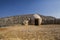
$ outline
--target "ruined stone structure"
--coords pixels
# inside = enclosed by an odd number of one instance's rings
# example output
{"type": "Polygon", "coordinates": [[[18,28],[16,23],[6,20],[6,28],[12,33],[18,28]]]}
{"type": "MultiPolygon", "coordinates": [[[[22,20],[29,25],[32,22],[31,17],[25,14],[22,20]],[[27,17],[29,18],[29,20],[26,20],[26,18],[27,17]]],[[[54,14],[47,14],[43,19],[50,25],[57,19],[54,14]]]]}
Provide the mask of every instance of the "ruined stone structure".
{"type": "Polygon", "coordinates": [[[5,26],[14,25],[15,24],[28,25],[34,25],[47,24],[51,24],[55,23],[55,20],[56,18],[49,16],[45,16],[38,14],[28,14],[26,15],[21,15],[13,16],[2,18],[0,18],[0,27],[5,26]]]}

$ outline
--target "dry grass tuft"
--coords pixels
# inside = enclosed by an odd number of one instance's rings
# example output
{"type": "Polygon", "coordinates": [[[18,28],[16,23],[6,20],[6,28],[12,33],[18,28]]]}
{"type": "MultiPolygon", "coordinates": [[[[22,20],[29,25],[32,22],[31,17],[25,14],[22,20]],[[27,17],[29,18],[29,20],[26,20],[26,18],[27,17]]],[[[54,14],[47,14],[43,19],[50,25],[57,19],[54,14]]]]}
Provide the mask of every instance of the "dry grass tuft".
{"type": "Polygon", "coordinates": [[[60,40],[60,25],[55,25],[57,26],[53,25],[41,25],[39,26],[29,26],[25,27],[27,26],[23,26],[19,27],[21,26],[10,27],[6,28],[7,29],[3,28],[1,29],[0,27],[0,30],[3,30],[1,31],[0,32],[0,40],[60,40]],[[5,31],[4,32],[4,30],[5,30],[5,31]]]}

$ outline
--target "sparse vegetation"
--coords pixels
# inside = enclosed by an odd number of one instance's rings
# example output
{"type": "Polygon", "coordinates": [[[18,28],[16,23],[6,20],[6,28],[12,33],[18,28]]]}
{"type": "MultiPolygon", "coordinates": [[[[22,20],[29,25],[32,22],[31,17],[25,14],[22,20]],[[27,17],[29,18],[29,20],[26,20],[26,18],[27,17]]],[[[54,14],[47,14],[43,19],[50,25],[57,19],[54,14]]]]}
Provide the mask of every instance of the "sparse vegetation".
{"type": "Polygon", "coordinates": [[[46,25],[34,26],[33,25],[27,26],[15,25],[14,27],[10,26],[12,27],[6,27],[0,28],[0,40],[60,40],[60,25],[46,25]]]}

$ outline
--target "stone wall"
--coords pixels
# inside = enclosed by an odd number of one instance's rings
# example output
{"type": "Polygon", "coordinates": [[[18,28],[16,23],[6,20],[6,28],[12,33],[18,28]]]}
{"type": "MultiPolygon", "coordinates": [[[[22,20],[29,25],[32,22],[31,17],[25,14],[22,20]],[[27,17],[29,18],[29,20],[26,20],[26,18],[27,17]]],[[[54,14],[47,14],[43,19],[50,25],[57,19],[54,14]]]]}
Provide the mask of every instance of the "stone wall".
{"type": "MultiPolygon", "coordinates": [[[[34,19],[33,16],[33,14],[29,14],[31,15],[25,15],[13,16],[2,18],[0,18],[0,27],[12,25],[17,24],[24,24],[24,21],[27,20],[29,25],[34,25],[35,23],[33,19],[34,19]]],[[[45,16],[41,16],[42,20],[42,24],[60,24],[60,19],[58,19],[51,17],[45,16]]]]}
{"type": "Polygon", "coordinates": [[[60,24],[60,19],[55,19],[54,22],[56,24],[60,24]]]}
{"type": "MultiPolygon", "coordinates": [[[[14,16],[2,18],[0,18],[0,27],[12,25],[17,24],[24,24],[24,21],[27,20],[29,21],[29,17],[32,17],[28,15],[24,15],[22,16],[14,16]]],[[[28,23],[29,23],[29,22],[28,21],[28,23]]]]}
{"type": "Polygon", "coordinates": [[[22,20],[20,18],[22,17],[18,16],[12,16],[12,17],[0,18],[0,26],[7,26],[15,24],[20,24],[22,20]]]}

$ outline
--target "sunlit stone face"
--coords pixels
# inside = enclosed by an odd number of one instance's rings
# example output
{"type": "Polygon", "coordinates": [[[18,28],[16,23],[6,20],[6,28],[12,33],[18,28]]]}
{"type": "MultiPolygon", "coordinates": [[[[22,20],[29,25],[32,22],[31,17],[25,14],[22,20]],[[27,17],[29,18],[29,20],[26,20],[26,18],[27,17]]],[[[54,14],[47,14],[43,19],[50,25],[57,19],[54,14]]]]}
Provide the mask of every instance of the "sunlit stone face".
{"type": "Polygon", "coordinates": [[[33,18],[37,18],[40,19],[40,16],[37,14],[32,15],[35,17],[33,18]]]}

